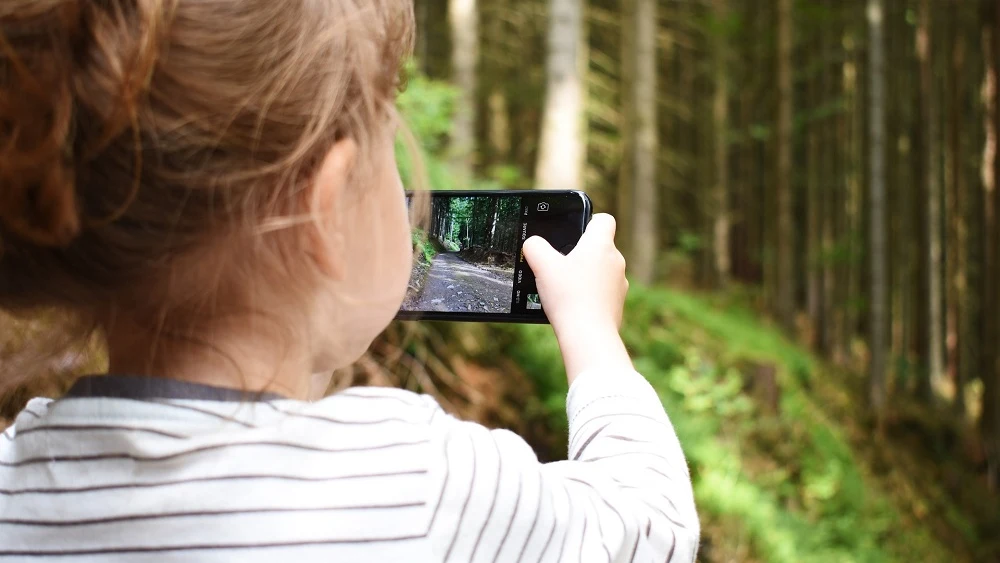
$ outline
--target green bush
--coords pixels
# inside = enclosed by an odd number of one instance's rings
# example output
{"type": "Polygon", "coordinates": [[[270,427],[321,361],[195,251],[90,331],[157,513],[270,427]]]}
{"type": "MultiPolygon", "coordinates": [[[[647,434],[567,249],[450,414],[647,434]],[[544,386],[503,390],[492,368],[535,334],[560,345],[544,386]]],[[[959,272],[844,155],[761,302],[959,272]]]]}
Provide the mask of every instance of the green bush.
{"type": "Polygon", "coordinates": [[[414,228],[412,232],[412,242],[417,251],[418,259],[422,259],[426,264],[430,264],[437,253],[437,251],[432,243],[428,239],[426,231],[420,228],[414,228]]]}
{"type": "MultiPolygon", "coordinates": [[[[456,189],[454,182],[443,161],[446,140],[450,129],[457,91],[454,87],[446,83],[429,79],[417,73],[411,65],[407,69],[408,77],[406,88],[397,99],[397,107],[406,126],[413,135],[419,146],[419,157],[425,166],[430,189],[456,189]]],[[[397,160],[404,185],[411,189],[415,184],[415,161],[401,138],[396,145],[397,160]]]]}

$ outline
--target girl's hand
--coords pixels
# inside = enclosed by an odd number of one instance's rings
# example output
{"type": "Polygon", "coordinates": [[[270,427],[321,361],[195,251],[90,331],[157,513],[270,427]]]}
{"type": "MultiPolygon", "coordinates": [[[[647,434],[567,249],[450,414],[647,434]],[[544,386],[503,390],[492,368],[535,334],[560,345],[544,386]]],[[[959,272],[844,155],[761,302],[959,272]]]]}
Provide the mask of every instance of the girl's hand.
{"type": "Polygon", "coordinates": [[[628,289],[628,282],[625,277],[625,260],[614,244],[616,225],[614,218],[606,214],[598,214],[593,217],[586,231],[573,251],[568,255],[564,256],[539,237],[533,237],[524,242],[523,248],[527,262],[535,274],[541,302],[560,343],[570,383],[585,370],[600,369],[615,370],[632,369],[631,362],[618,333],[621,323],[625,297],[628,289]]]}

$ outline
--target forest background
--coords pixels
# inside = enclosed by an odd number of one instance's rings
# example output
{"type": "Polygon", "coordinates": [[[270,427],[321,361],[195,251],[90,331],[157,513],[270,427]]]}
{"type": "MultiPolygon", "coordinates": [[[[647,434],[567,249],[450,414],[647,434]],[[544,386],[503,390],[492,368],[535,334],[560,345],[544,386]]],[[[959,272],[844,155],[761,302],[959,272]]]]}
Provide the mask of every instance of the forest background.
{"type": "MultiPolygon", "coordinates": [[[[639,369],[660,393],[688,455],[703,527],[702,561],[1000,562],[1000,154],[1000,9],[996,0],[416,0],[419,28],[416,58],[399,105],[424,154],[418,161],[399,150],[403,175],[413,185],[425,175],[434,189],[513,188],[586,189],[599,211],[614,212],[633,284],[622,333],[639,369]]],[[[548,327],[412,323],[393,325],[331,391],[352,384],[395,385],[434,395],[452,413],[520,432],[546,461],[565,455],[565,379],[555,342],[548,327]]],[[[77,373],[100,368],[100,350],[54,361],[51,378],[0,397],[0,418],[10,416],[33,394],[59,395],[77,373]]],[[[5,322],[0,359],[32,335],[33,325],[5,322]]]]}

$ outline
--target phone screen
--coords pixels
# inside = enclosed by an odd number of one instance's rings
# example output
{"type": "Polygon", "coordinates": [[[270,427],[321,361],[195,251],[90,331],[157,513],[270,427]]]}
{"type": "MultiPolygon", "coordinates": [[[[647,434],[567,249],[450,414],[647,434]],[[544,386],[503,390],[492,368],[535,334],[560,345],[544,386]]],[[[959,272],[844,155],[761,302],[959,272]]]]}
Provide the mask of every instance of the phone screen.
{"type": "Polygon", "coordinates": [[[590,217],[590,200],[580,191],[466,191],[461,192],[432,192],[428,220],[413,229],[415,257],[408,290],[398,318],[406,320],[420,319],[495,322],[547,322],[533,275],[521,251],[522,242],[535,235],[540,235],[565,254],[578,242],[590,217]]]}

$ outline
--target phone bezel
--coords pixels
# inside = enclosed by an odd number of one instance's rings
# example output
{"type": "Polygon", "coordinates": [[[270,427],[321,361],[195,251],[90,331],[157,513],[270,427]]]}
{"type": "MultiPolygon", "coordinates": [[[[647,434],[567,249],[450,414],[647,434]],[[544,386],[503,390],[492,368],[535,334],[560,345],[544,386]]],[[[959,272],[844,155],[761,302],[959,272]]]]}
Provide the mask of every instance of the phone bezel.
{"type": "MultiPolygon", "coordinates": [[[[550,324],[542,309],[542,315],[531,314],[527,315],[516,313],[472,313],[450,312],[417,312],[400,310],[394,320],[403,321],[425,321],[499,323],[534,324],[550,324]]],[[[516,196],[520,197],[542,195],[562,196],[566,195],[579,197],[583,203],[583,222],[581,226],[581,233],[585,230],[592,217],[592,201],[586,193],[580,190],[440,190],[429,192],[432,198],[435,193],[458,197],[483,196],[516,196]]],[[[518,249],[519,254],[523,241],[519,242],[518,249]]],[[[406,191],[407,196],[412,195],[413,191],[406,191]]]]}

